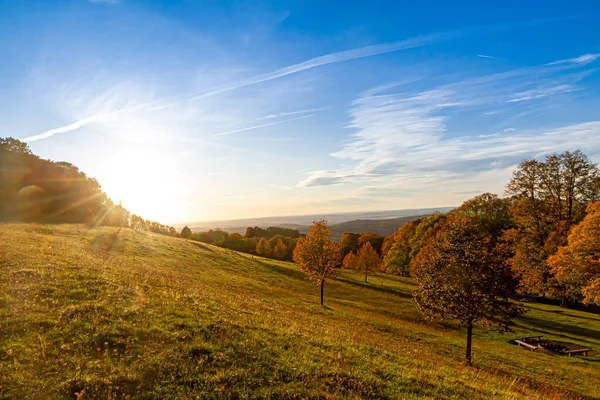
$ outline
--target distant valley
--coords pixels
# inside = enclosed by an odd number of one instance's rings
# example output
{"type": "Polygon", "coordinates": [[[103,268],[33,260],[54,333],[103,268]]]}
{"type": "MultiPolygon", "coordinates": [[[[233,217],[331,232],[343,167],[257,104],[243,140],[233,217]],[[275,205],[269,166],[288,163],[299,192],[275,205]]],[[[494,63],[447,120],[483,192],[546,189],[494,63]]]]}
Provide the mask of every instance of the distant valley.
{"type": "MultiPolygon", "coordinates": [[[[244,219],[217,221],[193,222],[187,224],[193,231],[206,231],[212,229],[221,229],[231,233],[237,233],[244,234],[247,227],[262,227],[275,226],[296,229],[305,234],[314,220],[325,219],[333,231],[333,237],[338,240],[343,232],[359,233],[370,232],[375,232],[381,235],[391,235],[404,223],[438,212],[445,213],[456,207],[438,207],[436,208],[408,209],[383,211],[324,214],[268,217],[244,219]]],[[[186,224],[176,224],[175,227],[182,227],[186,224]]]]}

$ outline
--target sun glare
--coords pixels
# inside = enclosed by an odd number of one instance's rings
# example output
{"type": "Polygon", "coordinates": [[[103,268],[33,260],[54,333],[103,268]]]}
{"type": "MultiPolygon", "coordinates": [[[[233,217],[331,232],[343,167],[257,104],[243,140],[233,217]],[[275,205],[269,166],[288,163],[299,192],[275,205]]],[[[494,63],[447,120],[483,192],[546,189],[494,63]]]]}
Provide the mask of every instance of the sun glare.
{"type": "Polygon", "coordinates": [[[116,202],[122,202],[124,207],[130,210],[133,214],[137,214],[149,219],[164,222],[176,221],[182,218],[181,210],[173,206],[176,199],[177,193],[180,188],[178,175],[172,165],[172,160],[166,159],[164,154],[151,150],[138,151],[119,151],[107,164],[99,177],[99,181],[106,193],[116,202]]]}

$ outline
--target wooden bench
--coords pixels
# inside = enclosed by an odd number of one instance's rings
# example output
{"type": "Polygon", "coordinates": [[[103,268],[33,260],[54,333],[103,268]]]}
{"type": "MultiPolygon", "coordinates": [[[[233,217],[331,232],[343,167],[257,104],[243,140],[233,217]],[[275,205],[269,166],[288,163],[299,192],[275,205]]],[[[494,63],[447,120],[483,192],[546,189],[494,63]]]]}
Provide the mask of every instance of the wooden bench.
{"type": "Polygon", "coordinates": [[[585,349],[581,349],[564,351],[564,353],[569,355],[570,358],[571,356],[583,353],[584,356],[587,356],[588,352],[592,351],[591,349],[587,348],[585,349]]]}
{"type": "Polygon", "coordinates": [[[543,335],[534,335],[530,336],[526,336],[521,338],[522,341],[527,341],[533,339],[537,339],[538,342],[541,341],[541,337],[543,337],[543,335]]]}
{"type": "Polygon", "coordinates": [[[515,340],[516,343],[520,346],[522,346],[532,351],[534,351],[538,349],[538,347],[525,342],[521,340],[515,340]]]}

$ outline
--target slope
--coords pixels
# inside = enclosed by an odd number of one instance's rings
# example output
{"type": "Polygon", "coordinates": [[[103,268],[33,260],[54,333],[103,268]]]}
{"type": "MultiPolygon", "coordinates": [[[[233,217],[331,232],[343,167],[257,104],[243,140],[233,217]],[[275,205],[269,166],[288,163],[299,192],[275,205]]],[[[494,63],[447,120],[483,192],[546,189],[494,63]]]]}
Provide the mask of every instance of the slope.
{"type": "MultiPolygon", "coordinates": [[[[567,358],[527,352],[507,342],[515,336],[475,331],[473,369],[462,366],[464,332],[455,326],[426,324],[411,301],[411,279],[377,275],[364,285],[360,273],[345,270],[338,281],[326,285],[326,307],[318,306],[318,288],[306,280],[292,264],[263,259],[180,239],[123,229],[117,237],[115,228],[89,229],[80,225],[0,224],[0,398],[449,398],[595,398],[600,377],[599,356],[567,358]]],[[[538,333],[600,349],[600,319],[594,315],[530,302],[530,311],[514,328],[520,333],[538,333]]]]}

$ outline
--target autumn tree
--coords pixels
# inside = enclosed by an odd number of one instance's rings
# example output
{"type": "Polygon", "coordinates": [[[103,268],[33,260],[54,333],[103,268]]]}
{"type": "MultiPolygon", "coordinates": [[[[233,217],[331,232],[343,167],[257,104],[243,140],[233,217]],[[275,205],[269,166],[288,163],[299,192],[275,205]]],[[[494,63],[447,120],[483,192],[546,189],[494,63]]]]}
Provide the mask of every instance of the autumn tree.
{"type": "Polygon", "coordinates": [[[467,328],[466,363],[471,366],[472,331],[475,325],[486,327],[494,327],[502,331],[508,331],[512,319],[524,312],[516,301],[516,291],[517,282],[510,268],[506,263],[507,249],[501,239],[503,226],[494,222],[499,220],[482,212],[464,211],[452,212],[442,223],[438,224],[433,236],[420,250],[411,268],[417,284],[414,299],[422,313],[429,319],[450,319],[457,320],[467,328]]]}
{"type": "Polygon", "coordinates": [[[596,165],[583,153],[578,150],[573,152],[565,152],[548,156],[544,161],[526,160],[520,163],[506,189],[506,193],[511,196],[510,214],[515,227],[505,233],[505,237],[511,244],[515,254],[511,260],[511,265],[520,278],[522,291],[537,293],[541,295],[558,294],[564,299],[560,286],[554,277],[547,259],[555,253],[559,247],[565,245],[570,228],[584,218],[586,204],[598,198],[598,170],[596,165]]]}
{"type": "Polygon", "coordinates": [[[373,248],[369,242],[365,242],[360,248],[357,253],[356,258],[356,264],[359,270],[365,270],[365,283],[367,283],[368,275],[369,271],[374,271],[380,268],[381,263],[381,259],[377,253],[373,248]]]}
{"type": "Polygon", "coordinates": [[[313,223],[305,237],[299,239],[293,254],[293,259],[297,264],[300,270],[304,272],[310,279],[320,286],[321,300],[321,305],[323,305],[324,289],[325,280],[333,278],[336,268],[340,264],[341,254],[339,245],[331,240],[331,235],[332,231],[327,225],[325,221],[321,220],[313,223]]]}
{"type": "Polygon", "coordinates": [[[352,252],[356,252],[359,247],[359,240],[360,234],[354,233],[344,232],[341,236],[339,244],[342,252],[344,256],[352,252]]]}
{"type": "Polygon", "coordinates": [[[349,252],[343,259],[342,264],[343,268],[348,269],[358,269],[357,257],[355,253],[353,252],[349,252]]]}
{"type": "Polygon", "coordinates": [[[383,245],[384,237],[375,232],[366,232],[361,234],[358,240],[358,245],[362,247],[365,243],[369,242],[374,250],[379,254],[381,253],[381,249],[383,245]]]}
{"type": "Polygon", "coordinates": [[[264,238],[260,238],[260,239],[256,247],[256,253],[264,257],[268,257],[272,253],[272,249],[268,241],[264,238]]]}
{"type": "Polygon", "coordinates": [[[287,252],[287,247],[281,238],[279,238],[274,248],[273,249],[273,255],[275,258],[282,259],[286,256],[287,252]]]}
{"type": "Polygon", "coordinates": [[[548,261],[551,271],[562,288],[567,299],[573,301],[596,302],[600,301],[600,202],[588,203],[587,210],[587,216],[577,225],[571,231],[568,237],[568,245],[559,248],[558,253],[550,257],[548,261]]]}
{"type": "Polygon", "coordinates": [[[186,239],[186,242],[190,236],[191,236],[192,232],[190,228],[186,225],[181,229],[180,235],[181,237],[186,239]]]}
{"type": "Polygon", "coordinates": [[[384,264],[386,272],[395,275],[410,276],[410,268],[409,268],[413,258],[411,252],[411,245],[416,233],[416,229],[422,220],[416,220],[403,224],[393,236],[393,243],[390,248],[386,253],[384,257],[384,264]]]}

